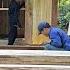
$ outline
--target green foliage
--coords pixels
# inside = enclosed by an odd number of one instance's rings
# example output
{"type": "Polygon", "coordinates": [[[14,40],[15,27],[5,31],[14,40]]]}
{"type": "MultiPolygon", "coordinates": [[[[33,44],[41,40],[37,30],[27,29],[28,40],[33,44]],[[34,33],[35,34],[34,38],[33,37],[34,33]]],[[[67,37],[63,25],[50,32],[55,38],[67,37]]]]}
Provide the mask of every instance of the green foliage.
{"type": "Polygon", "coordinates": [[[62,28],[65,24],[66,26],[66,22],[67,24],[70,20],[70,0],[59,0],[59,15],[58,20],[59,18],[59,23],[61,23],[60,25],[62,28]]]}

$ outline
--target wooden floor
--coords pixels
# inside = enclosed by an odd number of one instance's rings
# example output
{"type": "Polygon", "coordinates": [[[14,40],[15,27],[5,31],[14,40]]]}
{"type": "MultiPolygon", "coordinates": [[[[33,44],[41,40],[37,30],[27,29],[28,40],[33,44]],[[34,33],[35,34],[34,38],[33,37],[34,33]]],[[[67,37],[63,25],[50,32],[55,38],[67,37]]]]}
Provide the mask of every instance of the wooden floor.
{"type": "Polygon", "coordinates": [[[0,64],[23,64],[27,65],[34,64],[32,65],[38,64],[36,65],[40,64],[39,65],[45,64],[44,65],[48,64],[57,65],[55,64],[62,65],[70,65],[70,57],[40,57],[36,56],[38,57],[34,56],[36,57],[32,56],[33,57],[29,56],[18,57],[8,56],[0,56],[0,64]]]}
{"type": "Polygon", "coordinates": [[[65,70],[70,70],[70,69],[66,68],[66,69],[65,68],[61,69],[53,68],[54,69],[50,68],[0,68],[0,70],[65,70]]]}
{"type": "MultiPolygon", "coordinates": [[[[0,66],[2,64],[6,64],[4,65],[9,64],[15,65],[13,64],[26,65],[60,65],[63,66],[61,65],[69,66],[70,64],[70,56],[19,56],[7,55],[9,56],[5,55],[7,56],[1,55],[0,56],[0,66]]],[[[47,67],[19,67],[21,68],[15,67],[10,68],[12,67],[0,67],[0,70],[70,70],[70,68],[63,68],[55,67],[57,68],[47,67]]],[[[36,50],[43,50],[42,46],[43,47],[44,46],[27,45],[22,45],[24,46],[16,45],[11,46],[9,45],[10,46],[6,45],[0,45],[0,51],[1,49],[6,50],[11,50],[9,49],[14,50],[23,50],[23,51],[27,49],[32,48],[33,51],[33,49],[36,50]]],[[[51,55],[53,54],[52,52],[51,55]]]]}
{"type": "MultiPolygon", "coordinates": [[[[24,45],[22,49],[21,47],[23,46],[9,46],[5,45],[7,46],[0,46],[0,64],[23,64],[27,65],[28,64],[36,64],[43,65],[41,64],[47,65],[45,64],[50,64],[57,65],[55,64],[62,65],[70,65],[70,56],[69,51],[67,52],[68,51],[63,52],[65,51],[61,51],[61,54],[60,51],[51,51],[53,52],[49,51],[44,50],[46,51],[42,50],[39,50],[41,51],[37,50],[37,51],[33,50],[27,51],[29,50],[23,50],[25,48],[30,48],[30,46],[29,45],[25,47],[24,45]],[[25,54],[20,56],[20,55],[19,56],[15,54],[17,54],[25,54]],[[19,48],[22,50],[16,50],[17,48],[20,49],[19,48]],[[63,53],[65,53],[65,56],[63,56],[63,53]],[[12,48],[15,49],[15,50],[12,50],[12,48]],[[8,52],[9,55],[7,55],[8,52]],[[34,54],[36,56],[33,56],[34,54]],[[46,52],[46,57],[45,55],[46,52]],[[40,55],[41,53],[41,57],[40,55]],[[30,56],[31,54],[32,56],[30,56]],[[4,50],[1,50],[2,49],[4,50]],[[32,52],[34,53],[31,53],[32,52]],[[6,55],[3,55],[4,54],[6,55]],[[25,56],[26,55],[28,56],[25,56]],[[45,56],[42,56],[43,55],[45,56]],[[55,56],[52,56],[53,55],[55,56]],[[58,56],[59,55],[61,56],[58,56]]],[[[37,49],[41,48],[41,46],[31,46],[31,48],[36,48],[37,49]]]]}
{"type": "MultiPolygon", "coordinates": [[[[21,45],[25,44],[25,39],[23,38],[16,38],[15,43],[14,41],[14,45],[21,45]]],[[[0,45],[7,45],[8,43],[8,39],[0,39],[0,45]]]]}
{"type": "Polygon", "coordinates": [[[21,46],[23,45],[0,45],[0,51],[1,49],[8,50],[44,50],[43,46],[38,45],[34,45],[24,44],[26,45],[21,46]]]}

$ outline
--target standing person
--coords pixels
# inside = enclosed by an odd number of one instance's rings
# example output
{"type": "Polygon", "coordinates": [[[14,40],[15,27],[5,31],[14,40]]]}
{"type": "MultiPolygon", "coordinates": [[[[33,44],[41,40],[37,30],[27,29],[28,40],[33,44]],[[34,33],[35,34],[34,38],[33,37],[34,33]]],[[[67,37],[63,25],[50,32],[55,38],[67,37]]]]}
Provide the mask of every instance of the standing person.
{"type": "MultiPolygon", "coordinates": [[[[8,11],[8,15],[9,15],[9,34],[8,34],[8,45],[13,45],[14,42],[17,36],[17,27],[19,26],[19,27],[21,27],[21,24],[19,23],[19,15],[20,15],[20,10],[22,7],[24,3],[24,2],[22,2],[22,4],[20,5],[20,0],[11,0],[10,5],[9,5],[9,11],[8,11]]],[[[23,1],[24,1],[24,0],[23,1]]]]}
{"type": "Polygon", "coordinates": [[[50,41],[46,41],[44,47],[45,49],[52,50],[66,50],[70,51],[70,39],[68,35],[62,30],[59,28],[50,26],[49,23],[48,23],[44,21],[45,22],[41,22],[38,27],[38,29],[40,33],[46,35],[44,36],[48,35],[50,39],[50,41]]]}

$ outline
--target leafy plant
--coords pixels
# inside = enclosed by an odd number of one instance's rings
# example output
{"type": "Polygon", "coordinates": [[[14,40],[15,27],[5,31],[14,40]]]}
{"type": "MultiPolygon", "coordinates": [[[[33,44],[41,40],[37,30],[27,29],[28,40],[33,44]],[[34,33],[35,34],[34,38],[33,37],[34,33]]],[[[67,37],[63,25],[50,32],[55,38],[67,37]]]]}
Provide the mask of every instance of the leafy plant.
{"type": "Polygon", "coordinates": [[[65,29],[67,24],[68,22],[69,24],[70,18],[70,0],[59,0],[59,17],[58,15],[59,23],[60,23],[59,26],[60,28],[65,29]]]}

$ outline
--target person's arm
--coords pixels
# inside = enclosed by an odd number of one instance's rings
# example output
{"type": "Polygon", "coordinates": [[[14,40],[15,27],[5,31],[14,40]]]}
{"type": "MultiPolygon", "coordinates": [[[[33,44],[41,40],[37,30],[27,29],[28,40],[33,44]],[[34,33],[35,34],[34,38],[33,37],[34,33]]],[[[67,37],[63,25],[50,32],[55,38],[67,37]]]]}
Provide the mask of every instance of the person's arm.
{"type": "Polygon", "coordinates": [[[50,36],[51,40],[51,43],[49,43],[53,46],[61,48],[62,45],[61,40],[61,39],[58,33],[54,31],[55,32],[52,32],[50,36]]]}

